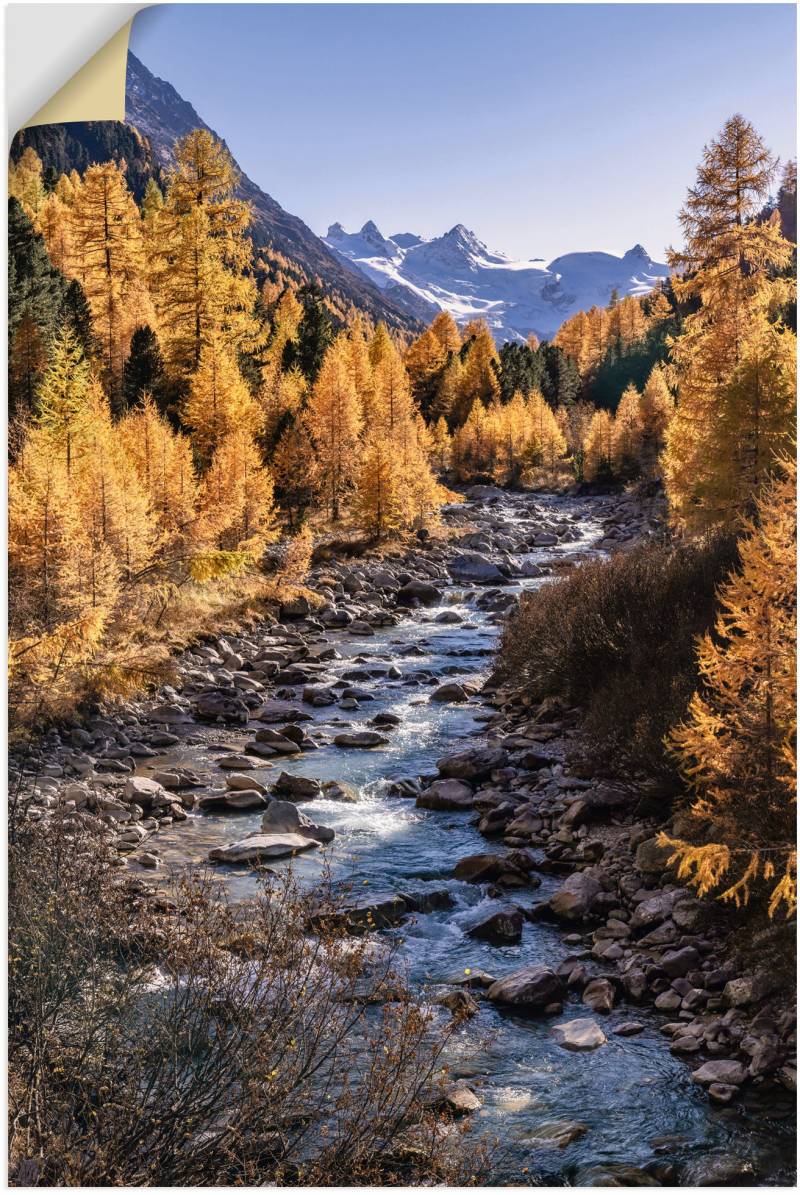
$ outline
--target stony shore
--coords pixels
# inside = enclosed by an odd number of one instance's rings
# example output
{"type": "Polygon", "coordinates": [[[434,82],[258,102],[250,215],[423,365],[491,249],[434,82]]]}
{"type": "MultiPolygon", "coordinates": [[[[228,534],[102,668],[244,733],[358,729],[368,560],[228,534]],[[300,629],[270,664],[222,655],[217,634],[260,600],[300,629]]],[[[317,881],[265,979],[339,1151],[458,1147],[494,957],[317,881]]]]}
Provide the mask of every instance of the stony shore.
{"type": "MultiPolygon", "coordinates": [[[[521,692],[488,686],[480,693],[463,679],[416,675],[414,683],[427,683],[431,701],[482,703],[485,740],[439,760],[436,773],[397,782],[394,794],[429,810],[473,810],[488,851],[457,862],[454,876],[483,886],[503,907],[469,932],[489,942],[519,941],[526,919],[546,919],[562,927],[566,958],[556,969],[536,965],[502,976],[472,973],[453,988],[451,1005],[463,1013],[478,999],[551,1019],[565,1049],[592,1050],[604,1044],[603,1017],[615,1007],[631,1005],[631,1016],[615,1033],[637,1035],[636,1006],[650,1005],[664,1015],[664,1045],[691,1065],[694,1080],[719,1105],[735,1101],[747,1090],[794,1089],[796,1072],[793,1000],[776,989],[767,971],[736,974],[713,932],[713,911],[677,883],[654,836],[666,823],[654,815],[653,793],[597,774],[581,759],[577,710],[538,717],[521,692]],[[546,902],[516,903],[540,884],[542,874],[564,878],[546,902]],[[579,996],[587,1015],[559,1023],[566,996],[579,996]]],[[[243,626],[238,634],[198,641],[177,660],[178,681],[147,700],[119,703],[75,726],[49,730],[32,747],[10,755],[11,791],[20,790],[30,818],[100,826],[124,866],[127,859],[159,869],[158,832],[194,809],[264,811],[262,830],[211,853],[211,862],[260,862],[318,848],[327,833],[297,809],[297,803],[321,793],[318,782],[280,771],[280,759],[330,745],[346,751],[379,748],[393,732],[392,715],[378,715],[369,729],[323,734],[311,724],[309,709],[331,705],[344,712],[360,707],[359,669],[332,683],[327,667],[336,654],[327,632],[335,630],[363,639],[366,658],[375,629],[396,625],[422,607],[437,605],[447,585],[471,589],[477,606],[499,625],[516,600],[508,582],[580,565],[581,553],[568,550],[578,537],[573,516],[557,511],[526,516],[523,498],[515,498],[515,519],[504,517],[506,497],[489,487],[473,487],[469,502],[446,510],[449,537],[351,561],[336,559],[314,569],[307,582],[319,604],[302,597],[243,626]],[[178,745],[200,741],[210,728],[247,730],[253,736],[237,751],[221,742],[216,776],[148,765],[178,745]],[[519,554],[558,544],[566,550],[546,565],[520,563],[519,554]],[[276,772],[268,786],[248,774],[269,760],[276,772]]],[[[658,512],[625,494],[594,499],[599,530],[596,548],[620,551],[659,531],[658,512]]],[[[377,925],[394,925],[414,911],[413,902],[390,893],[348,910],[354,931],[371,915],[377,925]]],[[[388,665],[384,674],[401,680],[402,666],[388,665]]],[[[445,608],[436,620],[458,619],[445,608]]]]}

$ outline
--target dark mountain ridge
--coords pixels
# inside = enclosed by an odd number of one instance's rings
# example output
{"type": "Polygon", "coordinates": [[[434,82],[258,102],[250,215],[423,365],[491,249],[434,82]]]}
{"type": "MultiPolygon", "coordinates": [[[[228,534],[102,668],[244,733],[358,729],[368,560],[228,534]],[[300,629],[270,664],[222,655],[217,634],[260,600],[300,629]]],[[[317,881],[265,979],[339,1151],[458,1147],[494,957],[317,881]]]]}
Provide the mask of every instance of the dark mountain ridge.
{"type": "MultiPolygon", "coordinates": [[[[126,161],[128,182],[135,197],[140,201],[150,177],[162,184],[170,166],[175,142],[195,128],[206,128],[227,145],[172,85],[154,76],[132,53],[128,53],[126,122],[86,122],[37,126],[19,131],[11,146],[11,158],[16,161],[27,145],[35,149],[44,165],[62,173],[75,169],[82,173],[92,162],[126,161]]],[[[252,205],[253,217],[250,232],[257,261],[262,258],[268,275],[273,266],[296,282],[318,279],[337,313],[344,315],[351,307],[365,312],[373,321],[383,320],[393,330],[416,333],[421,330],[420,319],[430,314],[399,288],[396,296],[380,289],[331,250],[302,220],[290,213],[241,171],[238,194],[252,205]]]]}

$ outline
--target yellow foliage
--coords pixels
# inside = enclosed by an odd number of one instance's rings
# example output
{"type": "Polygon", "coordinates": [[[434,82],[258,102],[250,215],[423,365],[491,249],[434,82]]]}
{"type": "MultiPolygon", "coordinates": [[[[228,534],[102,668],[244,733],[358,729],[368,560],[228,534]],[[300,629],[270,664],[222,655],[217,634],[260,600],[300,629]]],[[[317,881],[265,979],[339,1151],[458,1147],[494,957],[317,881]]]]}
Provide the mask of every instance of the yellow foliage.
{"type": "Polygon", "coordinates": [[[707,634],[697,645],[702,687],[692,698],[686,722],[671,733],[670,744],[696,797],[691,811],[706,842],[669,841],[681,870],[702,892],[715,890],[731,872],[734,880],[720,897],[746,904],[754,885],[767,886],[777,873],[782,879],[771,889],[771,915],[781,903],[794,912],[796,871],[794,742],[796,734],[795,638],[796,634],[795,468],[793,462],[783,461],[783,475],[770,483],[759,500],[756,521],[747,524],[747,534],[741,543],[741,570],[722,586],[715,638],[707,634]]]}

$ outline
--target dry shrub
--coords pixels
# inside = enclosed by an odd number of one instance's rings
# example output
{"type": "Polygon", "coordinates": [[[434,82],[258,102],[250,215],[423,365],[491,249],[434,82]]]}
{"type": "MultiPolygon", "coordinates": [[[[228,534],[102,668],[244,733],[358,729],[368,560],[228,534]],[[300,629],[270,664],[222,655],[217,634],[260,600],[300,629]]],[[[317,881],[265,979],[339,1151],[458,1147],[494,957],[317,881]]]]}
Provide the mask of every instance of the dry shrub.
{"type": "Polygon", "coordinates": [[[18,819],[12,830],[10,857],[9,1090],[11,1175],[14,1183],[60,1186],[322,1185],[463,1183],[477,1177],[482,1160],[459,1126],[434,1117],[431,1097],[443,1081],[443,1051],[458,1022],[442,1024],[412,998],[389,954],[374,958],[370,942],[331,932],[309,936],[309,919],[331,893],[304,895],[291,879],[266,876],[258,897],[239,906],[230,904],[207,877],[175,883],[167,895],[154,896],[122,869],[89,819],[73,815],[44,824],[18,819]]]}
{"type": "Polygon", "coordinates": [[[653,543],[602,561],[586,563],[567,575],[523,596],[518,611],[509,619],[501,644],[499,671],[536,701],[552,697],[582,709],[584,729],[598,759],[619,769],[641,771],[657,777],[673,776],[673,765],[664,752],[663,737],[684,715],[698,681],[695,638],[712,627],[717,606],[715,589],[737,562],[735,542],[731,536],[718,535],[693,544],[653,543]]]}

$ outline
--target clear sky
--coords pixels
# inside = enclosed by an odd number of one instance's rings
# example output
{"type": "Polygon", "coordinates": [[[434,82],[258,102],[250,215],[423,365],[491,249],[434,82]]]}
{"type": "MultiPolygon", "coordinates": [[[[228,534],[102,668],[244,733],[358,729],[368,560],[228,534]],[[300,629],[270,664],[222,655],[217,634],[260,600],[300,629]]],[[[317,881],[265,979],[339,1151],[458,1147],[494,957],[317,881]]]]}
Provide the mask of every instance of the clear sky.
{"type": "Polygon", "coordinates": [[[130,48],[155,74],[171,82],[228,144],[249,176],[319,234],[336,220],[352,231],[373,218],[385,235],[408,230],[430,237],[462,222],[493,248],[519,258],[551,258],[568,251],[599,249],[620,254],[640,241],[655,259],[680,238],[676,216],[704,145],[736,110],[746,115],[783,160],[795,154],[795,7],[791,4],[692,4],[631,4],[163,5],[146,10],[135,18],[130,48]]]}

